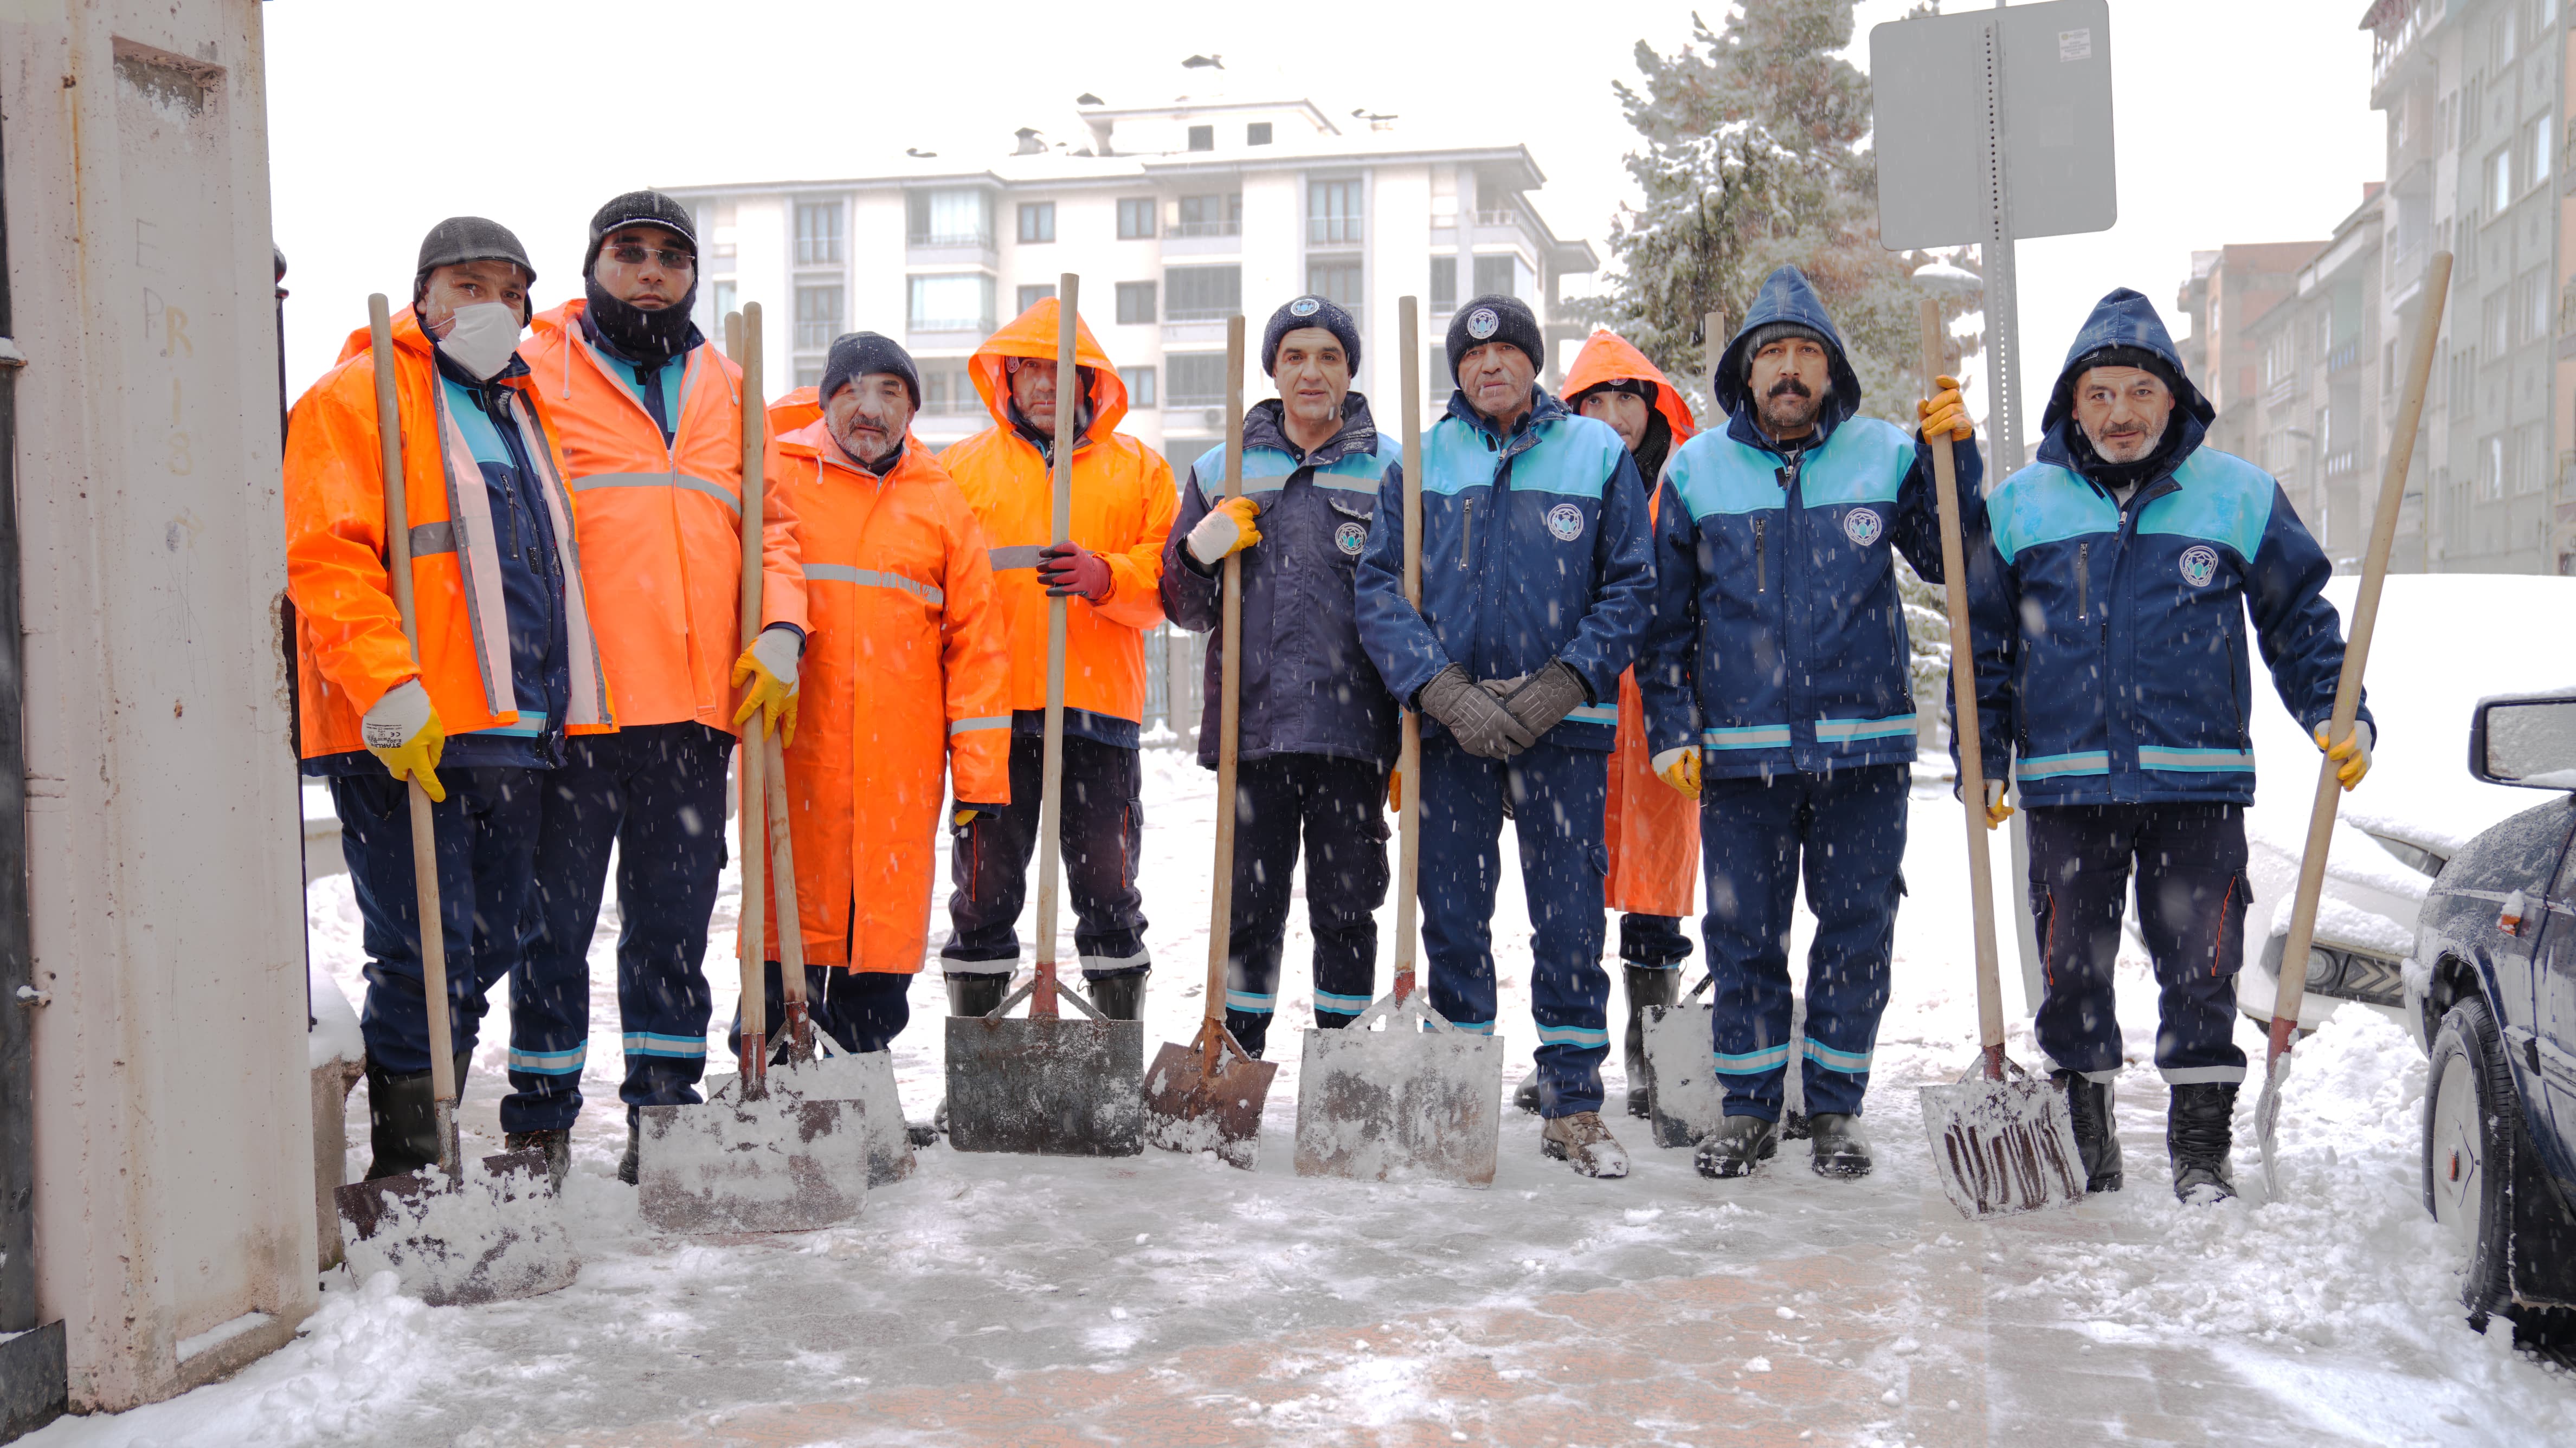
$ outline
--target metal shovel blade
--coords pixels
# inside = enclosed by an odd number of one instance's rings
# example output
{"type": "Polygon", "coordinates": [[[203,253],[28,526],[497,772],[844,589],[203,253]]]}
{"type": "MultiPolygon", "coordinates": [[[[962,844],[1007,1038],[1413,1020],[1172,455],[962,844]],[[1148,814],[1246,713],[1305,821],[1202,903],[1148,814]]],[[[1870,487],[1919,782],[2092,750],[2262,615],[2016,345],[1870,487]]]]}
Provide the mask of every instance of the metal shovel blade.
{"type": "Polygon", "coordinates": [[[371,1256],[396,1271],[405,1288],[430,1306],[471,1305],[530,1297],[569,1286],[582,1264],[565,1231],[539,1203],[553,1195],[543,1151],[533,1149],[482,1157],[479,1174],[454,1182],[434,1167],[342,1186],[335,1191],[335,1204],[347,1228],[353,1262],[371,1256]]]}
{"type": "Polygon", "coordinates": [[[899,1098],[890,1051],[881,1051],[827,1056],[806,1063],[772,1067],[769,1079],[774,1085],[783,1083],[807,1100],[847,1100],[858,1110],[868,1158],[868,1183],[871,1188],[887,1186],[906,1178],[917,1166],[899,1098]]]}
{"type": "Polygon", "coordinates": [[[2264,1079],[2254,1113],[2254,1127],[2265,1184],[2267,1200],[2279,1200],[2281,1193],[2277,1165],[2277,1140],[2281,1101],[2281,1089],[2290,1067],[2290,1052],[2273,1053],[2267,1061],[2264,1079]]]}
{"type": "Polygon", "coordinates": [[[1257,1165],[1258,1139],[1264,1103],[1278,1068],[1277,1063],[1257,1060],[1242,1053],[1228,1035],[1219,1049],[1216,1069],[1208,1070],[1206,1050],[1199,1044],[1164,1043],[1144,1079],[1145,1140],[1156,1147],[1187,1153],[1213,1151],[1227,1164],[1250,1171],[1257,1165]]]}
{"type": "Polygon", "coordinates": [[[1299,1087],[1295,1166],[1298,1174],[1369,1180],[1433,1179],[1474,1186],[1490,1186],[1498,1164],[1503,1040],[1459,1030],[1429,1011],[1422,991],[1400,1006],[1383,999],[1344,1029],[1306,1031],[1299,1087]],[[1385,1029],[1369,1030],[1371,1019],[1383,1016],[1385,1029]]]}
{"type": "Polygon", "coordinates": [[[1712,1069],[1713,1006],[1701,999],[1676,1005],[1647,1007],[1644,1029],[1645,1052],[1654,1077],[1650,1093],[1652,1128],[1656,1146],[1668,1148],[1689,1148],[1721,1124],[1725,1089],[1712,1069]]]}
{"type": "Polygon", "coordinates": [[[1084,1017],[947,1017],[945,1022],[950,1146],[965,1152],[1005,1152],[1069,1156],[1124,1156],[1141,1154],[1144,1144],[1142,1022],[1084,1017]]]}
{"type": "Polygon", "coordinates": [[[710,1092],[706,1104],[640,1107],[639,1209],[646,1222],[660,1231],[681,1234],[811,1231],[855,1220],[864,1204],[870,1174],[861,1103],[803,1097],[772,1076],[768,1094],[760,1100],[741,1102],[738,1077],[710,1092]]]}
{"type": "Polygon", "coordinates": [[[2083,1199],[2086,1181],[2063,1090],[2047,1079],[2012,1067],[2003,1080],[1986,1079],[1978,1067],[1956,1084],[1918,1088],[1934,1168],[1950,1201],[1968,1218],[1978,1220],[2073,1204],[2083,1199]]]}

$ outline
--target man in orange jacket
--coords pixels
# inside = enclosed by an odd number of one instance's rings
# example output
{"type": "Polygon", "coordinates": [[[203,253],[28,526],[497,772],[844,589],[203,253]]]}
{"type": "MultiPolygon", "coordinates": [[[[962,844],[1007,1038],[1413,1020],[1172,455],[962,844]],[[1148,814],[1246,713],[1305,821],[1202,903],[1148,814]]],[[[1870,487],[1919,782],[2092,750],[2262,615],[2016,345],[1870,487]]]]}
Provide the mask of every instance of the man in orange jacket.
{"type": "MultiPolygon", "coordinates": [[[[786,749],[786,779],[811,1018],[847,1052],[883,1051],[909,1021],[907,989],[923,965],[943,786],[952,782],[960,813],[999,814],[1012,797],[1009,638],[979,524],[948,472],[907,430],[920,401],[918,371],[906,350],[887,337],[862,331],[835,340],[818,390],[824,415],[797,428],[785,424],[803,401],[785,399],[773,408],[767,483],[792,496],[801,533],[810,618],[801,708],[786,749]]],[[[767,963],[769,1020],[783,1019],[779,963],[767,963]]],[[[765,940],[778,940],[774,906],[765,940]]]]}
{"type": "MultiPolygon", "coordinates": [[[[566,476],[576,500],[586,585],[621,728],[616,734],[574,741],[545,792],[533,904],[513,994],[513,1016],[540,1019],[565,1041],[587,1043],[590,999],[589,950],[615,847],[621,926],[616,950],[629,1142],[618,1174],[635,1181],[637,1107],[699,1102],[712,997],[702,964],[725,850],[726,784],[736,725],[753,710],[794,715],[806,604],[793,495],[774,485],[763,493],[763,631],[747,651],[740,644],[742,422],[740,368],[709,345],[690,319],[697,279],[694,217],[677,201],[649,189],[614,197],[590,221],[583,296],[538,316],[522,355],[562,437],[566,476]],[[738,712],[730,685],[753,686],[738,712]]],[[[579,1047],[512,1064],[544,1083],[532,1119],[550,1149],[567,1150],[585,1062],[579,1047]]]]}
{"type": "MultiPolygon", "coordinates": [[[[430,1165],[438,1153],[429,1053],[451,1051],[461,1086],[491,985],[515,966],[537,839],[542,780],[565,761],[567,736],[611,728],[610,696],[591,631],[571,508],[554,429],[516,348],[535,272],[514,235],[488,219],[442,221],[422,243],[411,302],[391,328],[419,647],[406,640],[388,573],[375,366],[363,328],[292,411],[283,470],[289,592],[297,608],[304,772],[329,780],[369,957],[363,1017],[372,1119],[372,1179],[430,1165]],[[433,802],[451,1040],[429,1040],[406,782],[417,779],[433,802]]],[[[519,1012],[514,996],[510,1080],[500,1119],[512,1148],[534,1144],[551,1078],[521,1065],[580,1053],[580,1043],[519,1012]]]]}
{"type": "Polygon", "coordinates": [[[1150,963],[1135,872],[1141,841],[1139,736],[1145,685],[1142,633],[1164,618],[1158,590],[1162,552],[1178,506],[1169,464],[1153,450],[1114,430],[1127,409],[1127,391],[1115,368],[1078,318],[1071,541],[1052,537],[1052,466],[1057,411],[1056,370],[1058,303],[1041,301],[982,344],[969,367],[995,425],[951,447],[942,459],[981,522],[1010,636],[1012,735],[1009,805],[997,811],[959,806],[952,844],[951,937],[941,952],[953,1014],[980,1015],[998,1005],[1021,952],[1015,930],[1037,835],[1050,596],[1069,597],[1061,844],[1076,918],[1075,944],[1093,1001],[1112,1018],[1138,1018],[1150,963]]]}

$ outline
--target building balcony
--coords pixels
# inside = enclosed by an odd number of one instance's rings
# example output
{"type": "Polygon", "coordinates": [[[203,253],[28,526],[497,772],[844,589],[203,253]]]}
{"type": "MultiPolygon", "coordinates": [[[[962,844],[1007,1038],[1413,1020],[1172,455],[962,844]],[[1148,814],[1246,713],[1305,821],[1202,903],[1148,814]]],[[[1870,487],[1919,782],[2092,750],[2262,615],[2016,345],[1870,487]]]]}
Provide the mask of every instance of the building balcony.
{"type": "Polygon", "coordinates": [[[2338,345],[2328,354],[2325,369],[2329,376],[2338,375],[2357,365],[2360,355],[2358,339],[2350,339],[2338,345]]]}
{"type": "Polygon", "coordinates": [[[2299,379],[2297,372],[2289,372],[2271,384],[2262,395],[2263,405],[2267,408],[2276,408],[2287,405],[2297,394],[2299,379]]]}
{"type": "Polygon", "coordinates": [[[2372,86],[2375,101],[2380,87],[2412,57],[2419,41],[2442,19],[2449,7],[2448,0],[2377,0],[2362,22],[2374,30],[2372,86]]]}
{"type": "Polygon", "coordinates": [[[997,265],[997,255],[991,234],[969,233],[947,235],[932,233],[918,233],[906,237],[906,262],[910,265],[976,265],[991,268],[997,265]]]}
{"type": "Polygon", "coordinates": [[[997,328],[994,318],[986,317],[979,319],[924,319],[907,322],[906,345],[913,352],[967,349],[975,348],[997,328]]]}
{"type": "Polygon", "coordinates": [[[2324,461],[2324,475],[2331,482],[2351,477],[2357,472],[2359,465],[2357,450],[2347,448],[2327,455],[2324,461]]]}
{"type": "Polygon", "coordinates": [[[1217,221],[1181,221],[1168,226],[1163,233],[1166,238],[1194,238],[1239,237],[1241,233],[1240,220],[1221,220],[1217,221]]]}

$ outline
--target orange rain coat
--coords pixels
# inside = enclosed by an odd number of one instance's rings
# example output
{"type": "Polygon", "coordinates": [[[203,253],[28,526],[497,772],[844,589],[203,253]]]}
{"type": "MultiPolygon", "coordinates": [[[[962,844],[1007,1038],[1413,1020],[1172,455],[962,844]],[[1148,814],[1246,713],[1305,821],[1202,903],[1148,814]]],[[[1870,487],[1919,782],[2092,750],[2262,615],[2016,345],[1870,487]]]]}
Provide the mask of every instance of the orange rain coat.
{"type": "MultiPolygon", "coordinates": [[[[382,458],[369,330],[353,331],[336,366],[313,385],[291,411],[283,468],[288,584],[298,615],[302,757],[310,759],[364,749],[360,719],[388,690],[417,675],[449,736],[517,723],[510,647],[488,495],[465,439],[445,413],[435,381],[434,344],[406,306],[392,318],[392,338],[419,645],[417,657],[402,628],[386,563],[382,458]]],[[[610,699],[578,571],[566,578],[563,601],[570,647],[568,733],[602,733],[611,729],[610,699]]],[[[526,377],[509,384],[528,405],[520,424],[527,453],[549,475],[541,480],[558,549],[568,561],[581,558],[569,495],[562,484],[564,465],[551,417],[526,377]]]]}
{"type": "Polygon", "coordinates": [[[880,479],[851,462],[819,419],[781,435],[796,406],[790,400],[772,409],[766,483],[792,496],[802,535],[810,629],[800,670],[800,714],[794,741],[784,754],[804,953],[810,964],[903,975],[921,971],[929,922],[945,776],[953,775],[955,798],[981,804],[1009,803],[1009,643],[980,529],[963,495],[927,448],[909,436],[893,473],[880,479]]]}
{"type": "MultiPolygon", "coordinates": [[[[1077,319],[1077,363],[1091,371],[1092,422],[1074,450],[1070,536],[1108,563],[1112,592],[1097,604],[1076,597],[1068,611],[1066,707],[1141,723],[1146,677],[1141,633],[1164,620],[1159,591],[1162,550],[1178,507],[1172,470],[1161,454],[1114,429],[1128,410],[1125,385],[1090,333],[1077,319]]],[[[1058,303],[1043,299],[982,344],[968,365],[996,425],[950,447],[941,457],[982,524],[1010,633],[1012,710],[1045,708],[1049,600],[1035,573],[1038,550],[1052,542],[1052,470],[1038,448],[1008,422],[1005,357],[1032,358],[1055,364],[1058,303]]]]}
{"type": "MultiPolygon", "coordinates": [[[[576,498],[584,583],[621,726],[695,722],[732,732],[731,666],[741,650],[741,485],[740,368],[703,343],[689,356],[673,406],[678,423],[669,447],[630,386],[608,370],[620,365],[599,354],[578,326],[586,301],[574,300],[534,317],[533,336],[518,349],[560,435],[566,477],[576,498]]],[[[784,488],[764,493],[762,622],[806,626],[806,600],[793,498],[784,488]]]]}
{"type": "MultiPolygon", "coordinates": [[[[1605,880],[1605,904],[1623,912],[1679,917],[1693,915],[1694,888],[1698,877],[1699,823],[1698,804],[1654,775],[1644,727],[1644,707],[1633,669],[1621,675],[1618,731],[1610,766],[1604,825],[1611,868],[1605,880]]],[[[1570,401],[1587,389],[1615,380],[1640,379],[1657,384],[1656,406],[1670,426],[1675,451],[1697,431],[1687,403],[1655,365],[1624,339],[1605,329],[1593,332],[1565,379],[1561,395],[1570,401]]],[[[1656,479],[1649,479],[1650,520],[1661,499],[1656,479]]]]}

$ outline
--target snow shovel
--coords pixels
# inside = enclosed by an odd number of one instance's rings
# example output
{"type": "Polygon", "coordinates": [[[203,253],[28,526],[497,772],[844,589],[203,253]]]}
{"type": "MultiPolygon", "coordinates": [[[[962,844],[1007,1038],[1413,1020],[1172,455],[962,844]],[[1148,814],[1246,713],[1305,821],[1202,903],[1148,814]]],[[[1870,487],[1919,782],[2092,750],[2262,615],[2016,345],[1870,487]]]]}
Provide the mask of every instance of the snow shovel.
{"type": "MultiPolygon", "coordinates": [[[[1144,1143],[1142,1022],[1109,1020],[1058,979],[1056,952],[1068,599],[1049,598],[1048,671],[1043,741],[1034,976],[985,1016],[946,1018],[946,1055],[951,1147],[959,1151],[1084,1156],[1141,1155],[1144,1143]],[[1023,998],[1030,1002],[1027,1017],[1011,1019],[1004,1014],[1023,998]],[[1078,1008],[1079,1018],[1059,1015],[1058,997],[1078,1008]]],[[[1052,538],[1067,542],[1071,529],[1071,464],[1076,440],[1078,276],[1066,272],[1060,276],[1052,538]]]]}
{"type": "MultiPolygon", "coordinates": [[[[2424,294],[2432,299],[2419,320],[2390,444],[2337,686],[2327,739],[2339,743],[2351,735],[2361,700],[2363,679],[2432,364],[2453,262],[2452,254],[2443,250],[2432,255],[2424,294]]],[[[2255,1129],[2268,1198],[2280,1198],[2276,1157],[2281,1084],[2288,1070],[2304,992],[2308,959],[2340,796],[2337,761],[2322,755],[2272,1015],[2264,1080],[2255,1110],[2255,1129]]]]}
{"type": "MultiPolygon", "coordinates": [[[[1489,1186],[1497,1168],[1505,1046],[1501,1038],[1458,1029],[1433,1008],[1416,983],[1421,774],[1419,716],[1408,709],[1402,716],[1394,984],[1391,991],[1342,1029],[1306,1031],[1299,1086],[1295,1168],[1300,1176],[1336,1176],[1365,1180],[1430,1179],[1489,1186]]],[[[1404,583],[1407,599],[1418,609],[1421,600],[1422,364],[1417,297],[1399,299],[1404,435],[1404,583]]]]}
{"type": "MultiPolygon", "coordinates": [[[[1952,439],[1945,433],[1929,440],[1934,469],[1952,650],[1951,677],[1956,718],[1960,794],[1966,828],[1981,1043],[1980,1059],[1954,1084],[1920,1088],[1920,1100],[1935,1170],[1950,1201],[1972,1221],[2069,1204],[2082,1200],[2086,1183],[2064,1093],[2044,1076],[2030,1074],[2006,1058],[1986,820],[1985,792],[1966,589],[1966,563],[1952,439]]],[[[1938,306],[1927,298],[1921,308],[1923,371],[1927,396],[1944,357],[1938,306]]]]}
{"type": "MultiPolygon", "coordinates": [[[[543,1216],[520,1210],[492,1220],[468,1222],[442,1198],[458,1198],[460,1209],[480,1205],[467,1193],[455,1109],[458,1096],[446,971],[433,806],[420,780],[409,781],[408,802],[438,1154],[438,1178],[418,1170],[342,1186],[335,1191],[335,1206],[357,1240],[370,1241],[389,1228],[411,1234],[378,1245],[431,1305],[489,1302],[535,1295],[569,1285],[581,1264],[560,1227],[543,1216]],[[455,1229],[459,1241],[442,1238],[445,1229],[455,1229]]],[[[388,300],[382,293],[369,298],[388,576],[406,639],[417,658],[418,640],[399,405],[388,300]]],[[[482,1157],[486,1190],[494,1202],[526,1200],[552,1193],[544,1153],[534,1148],[482,1157]]]]}
{"type": "MultiPolygon", "coordinates": [[[[712,1085],[705,1103],[639,1107],[639,1212],[652,1227],[673,1233],[809,1231],[846,1222],[859,1215],[868,1182],[866,1146],[857,1108],[838,1100],[814,1099],[791,1089],[771,1089],[765,1015],[763,893],[771,861],[761,822],[773,815],[783,831],[784,809],[772,807],[765,765],[778,757],[774,735],[763,748],[763,720],[750,718],[737,754],[740,786],[741,909],[739,913],[741,1045],[738,1074],[732,1081],[712,1085]]],[[[741,612],[744,647],[759,636],[762,612],[765,425],[759,305],[753,302],[726,319],[728,351],[742,366],[741,612]]],[[[801,947],[781,969],[789,991],[791,1047],[804,1003],[801,947]]],[[[791,867],[779,873],[781,936],[799,944],[791,867]]]]}
{"type": "MultiPolygon", "coordinates": [[[[1241,552],[1226,558],[1223,577],[1216,838],[1204,1017],[1192,1044],[1164,1043],[1147,1073],[1145,1085],[1146,1139],[1155,1146],[1182,1152],[1213,1150],[1228,1164],[1248,1170],[1256,1166],[1261,1113],[1278,1064],[1252,1058],[1223,1022],[1226,975],[1231,946],[1231,889],[1237,820],[1236,795],[1240,726],[1241,552]]],[[[1228,319],[1226,499],[1242,496],[1242,436],[1245,321],[1239,314],[1228,319]]]]}
{"type": "Polygon", "coordinates": [[[1692,1146],[1721,1123],[1725,1090],[1715,1076],[1712,1052],[1714,1005],[1704,998],[1714,979],[1705,975],[1683,1001],[1670,1006],[1648,1006],[1644,1028],[1645,1051],[1654,1077],[1649,1094],[1652,1129],[1656,1145],[1668,1148],[1692,1146]]]}

